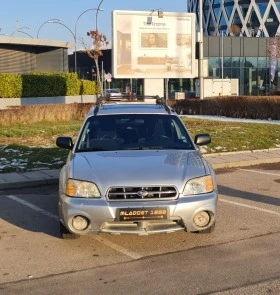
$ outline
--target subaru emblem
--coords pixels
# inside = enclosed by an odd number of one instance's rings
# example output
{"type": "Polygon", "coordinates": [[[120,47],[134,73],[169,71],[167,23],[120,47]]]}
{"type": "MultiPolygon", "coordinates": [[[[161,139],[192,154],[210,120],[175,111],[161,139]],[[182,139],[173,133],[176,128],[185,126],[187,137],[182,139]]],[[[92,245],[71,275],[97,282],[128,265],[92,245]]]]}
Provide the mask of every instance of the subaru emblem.
{"type": "Polygon", "coordinates": [[[137,192],[137,195],[143,198],[147,196],[148,194],[149,193],[145,190],[141,190],[137,192]]]}

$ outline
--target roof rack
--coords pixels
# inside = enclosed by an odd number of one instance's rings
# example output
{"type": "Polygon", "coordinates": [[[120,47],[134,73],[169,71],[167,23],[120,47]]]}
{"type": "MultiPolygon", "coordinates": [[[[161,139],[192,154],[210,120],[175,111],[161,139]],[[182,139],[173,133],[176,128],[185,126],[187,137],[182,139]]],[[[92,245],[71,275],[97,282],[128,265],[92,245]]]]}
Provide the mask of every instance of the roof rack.
{"type": "Polygon", "coordinates": [[[107,103],[118,103],[123,102],[127,103],[140,102],[145,102],[145,98],[148,99],[155,99],[155,103],[160,106],[162,106],[170,115],[171,111],[171,110],[166,103],[166,101],[163,97],[159,97],[158,95],[154,96],[144,96],[140,98],[136,99],[126,98],[128,99],[120,98],[118,99],[114,98],[110,98],[103,96],[98,97],[97,100],[96,105],[94,109],[94,115],[98,115],[97,114],[102,106],[107,103]]]}
{"type": "Polygon", "coordinates": [[[105,99],[107,99],[101,96],[99,96],[98,98],[97,96],[96,106],[94,108],[94,116],[96,116],[100,108],[104,102],[105,99]]]}
{"type": "Polygon", "coordinates": [[[171,111],[167,104],[166,105],[166,100],[162,97],[160,98],[157,94],[156,99],[156,104],[159,105],[163,106],[166,111],[167,111],[170,115],[171,111]]]}

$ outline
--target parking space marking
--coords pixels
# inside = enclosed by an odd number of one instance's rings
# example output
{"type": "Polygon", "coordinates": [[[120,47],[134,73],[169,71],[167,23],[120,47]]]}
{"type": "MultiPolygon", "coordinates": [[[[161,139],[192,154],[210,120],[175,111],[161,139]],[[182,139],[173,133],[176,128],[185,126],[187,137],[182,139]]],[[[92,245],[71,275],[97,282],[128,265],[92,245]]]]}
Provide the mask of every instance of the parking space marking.
{"type": "MultiPolygon", "coordinates": [[[[93,236],[94,239],[99,242],[107,246],[112,249],[121,253],[133,259],[140,259],[142,256],[141,255],[128,250],[110,241],[103,237],[99,236],[93,236]]],[[[11,200],[15,201],[31,209],[44,215],[57,221],[59,221],[59,217],[56,215],[52,214],[52,213],[32,204],[17,197],[12,195],[7,195],[6,197],[11,200]]]]}
{"type": "Polygon", "coordinates": [[[57,220],[55,221],[59,221],[59,217],[53,214],[52,213],[42,209],[41,208],[34,205],[33,204],[23,200],[17,197],[12,195],[8,195],[7,198],[17,202],[31,209],[51,218],[57,220]]]}
{"type": "Polygon", "coordinates": [[[249,172],[263,174],[276,176],[280,176],[280,173],[276,174],[278,173],[271,173],[259,171],[254,170],[244,169],[241,168],[237,170],[239,170],[249,172]]]}
{"type": "Polygon", "coordinates": [[[220,196],[219,201],[231,204],[238,206],[247,208],[260,211],[262,212],[269,213],[271,214],[280,216],[280,212],[272,211],[274,210],[269,210],[253,206],[244,204],[242,203],[231,201],[223,199],[220,196]]]}
{"type": "Polygon", "coordinates": [[[127,249],[124,248],[108,240],[103,238],[103,237],[96,235],[95,234],[94,239],[95,239],[100,242],[113,249],[117,251],[122,253],[123,254],[132,258],[133,259],[139,259],[143,257],[143,256],[137,253],[132,252],[127,249]]]}

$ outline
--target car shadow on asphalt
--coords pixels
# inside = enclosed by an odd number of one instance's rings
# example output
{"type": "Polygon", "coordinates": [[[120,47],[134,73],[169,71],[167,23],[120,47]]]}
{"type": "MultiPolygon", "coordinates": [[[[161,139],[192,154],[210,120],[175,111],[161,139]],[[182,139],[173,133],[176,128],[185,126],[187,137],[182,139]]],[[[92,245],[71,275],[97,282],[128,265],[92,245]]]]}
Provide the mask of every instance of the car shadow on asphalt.
{"type": "MultiPolygon", "coordinates": [[[[29,196],[30,189],[22,189],[20,195],[16,195],[14,191],[10,191],[11,194],[4,194],[0,195],[0,219],[1,219],[10,224],[27,231],[38,233],[42,233],[61,240],[59,225],[57,204],[55,195],[53,194],[44,193],[44,187],[39,187],[34,190],[33,187],[33,195],[29,196]],[[33,198],[41,191],[42,198],[33,198]],[[9,196],[14,196],[17,198],[9,198],[9,196]]],[[[220,195],[225,195],[230,198],[240,198],[242,199],[275,206],[280,206],[280,199],[266,195],[253,193],[231,188],[225,186],[219,185],[218,190],[220,195]]],[[[4,231],[0,231],[0,238],[8,233],[4,231]]],[[[54,186],[54,190],[56,190],[56,186],[54,186]]],[[[0,227],[1,229],[1,222],[0,227]]]]}
{"type": "MultiPolygon", "coordinates": [[[[19,228],[32,232],[36,232],[45,234],[56,238],[61,239],[58,212],[57,206],[54,195],[51,196],[47,193],[43,194],[44,187],[38,188],[38,190],[41,190],[41,196],[38,197],[34,191],[32,195],[28,194],[23,194],[22,190],[20,195],[16,195],[13,191],[13,194],[8,194],[0,195],[0,219],[19,228]]],[[[7,234],[0,231],[0,240],[2,234],[7,234]]]]}
{"type": "Polygon", "coordinates": [[[229,197],[236,198],[246,199],[247,200],[276,206],[280,206],[280,199],[267,195],[260,194],[254,193],[249,192],[231,188],[225,186],[219,185],[218,186],[218,190],[219,194],[225,195],[229,197]]]}

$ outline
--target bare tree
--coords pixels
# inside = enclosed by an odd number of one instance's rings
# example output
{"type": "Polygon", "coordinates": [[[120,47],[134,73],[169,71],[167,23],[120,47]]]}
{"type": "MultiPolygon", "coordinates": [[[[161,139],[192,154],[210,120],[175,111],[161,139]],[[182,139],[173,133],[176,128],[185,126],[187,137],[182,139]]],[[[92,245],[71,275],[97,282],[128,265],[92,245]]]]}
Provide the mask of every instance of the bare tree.
{"type": "Polygon", "coordinates": [[[95,30],[87,31],[87,35],[91,37],[92,41],[92,42],[91,46],[89,46],[85,43],[83,39],[81,39],[81,43],[82,43],[89,57],[94,60],[95,65],[96,67],[96,71],[97,91],[103,95],[103,85],[101,81],[100,69],[99,68],[98,60],[100,56],[103,56],[102,50],[109,44],[105,35],[98,32],[98,15],[99,11],[104,11],[100,7],[102,3],[105,0],[100,0],[98,7],[96,10],[96,25],[95,30]]]}
{"type": "Polygon", "coordinates": [[[98,32],[98,30],[94,30],[87,32],[87,35],[91,37],[92,41],[92,42],[91,46],[87,45],[82,39],[81,41],[89,57],[94,60],[94,61],[96,68],[96,78],[98,90],[99,93],[103,94],[103,86],[101,80],[101,75],[99,67],[98,61],[99,57],[103,56],[102,50],[109,44],[105,35],[98,32]]]}

